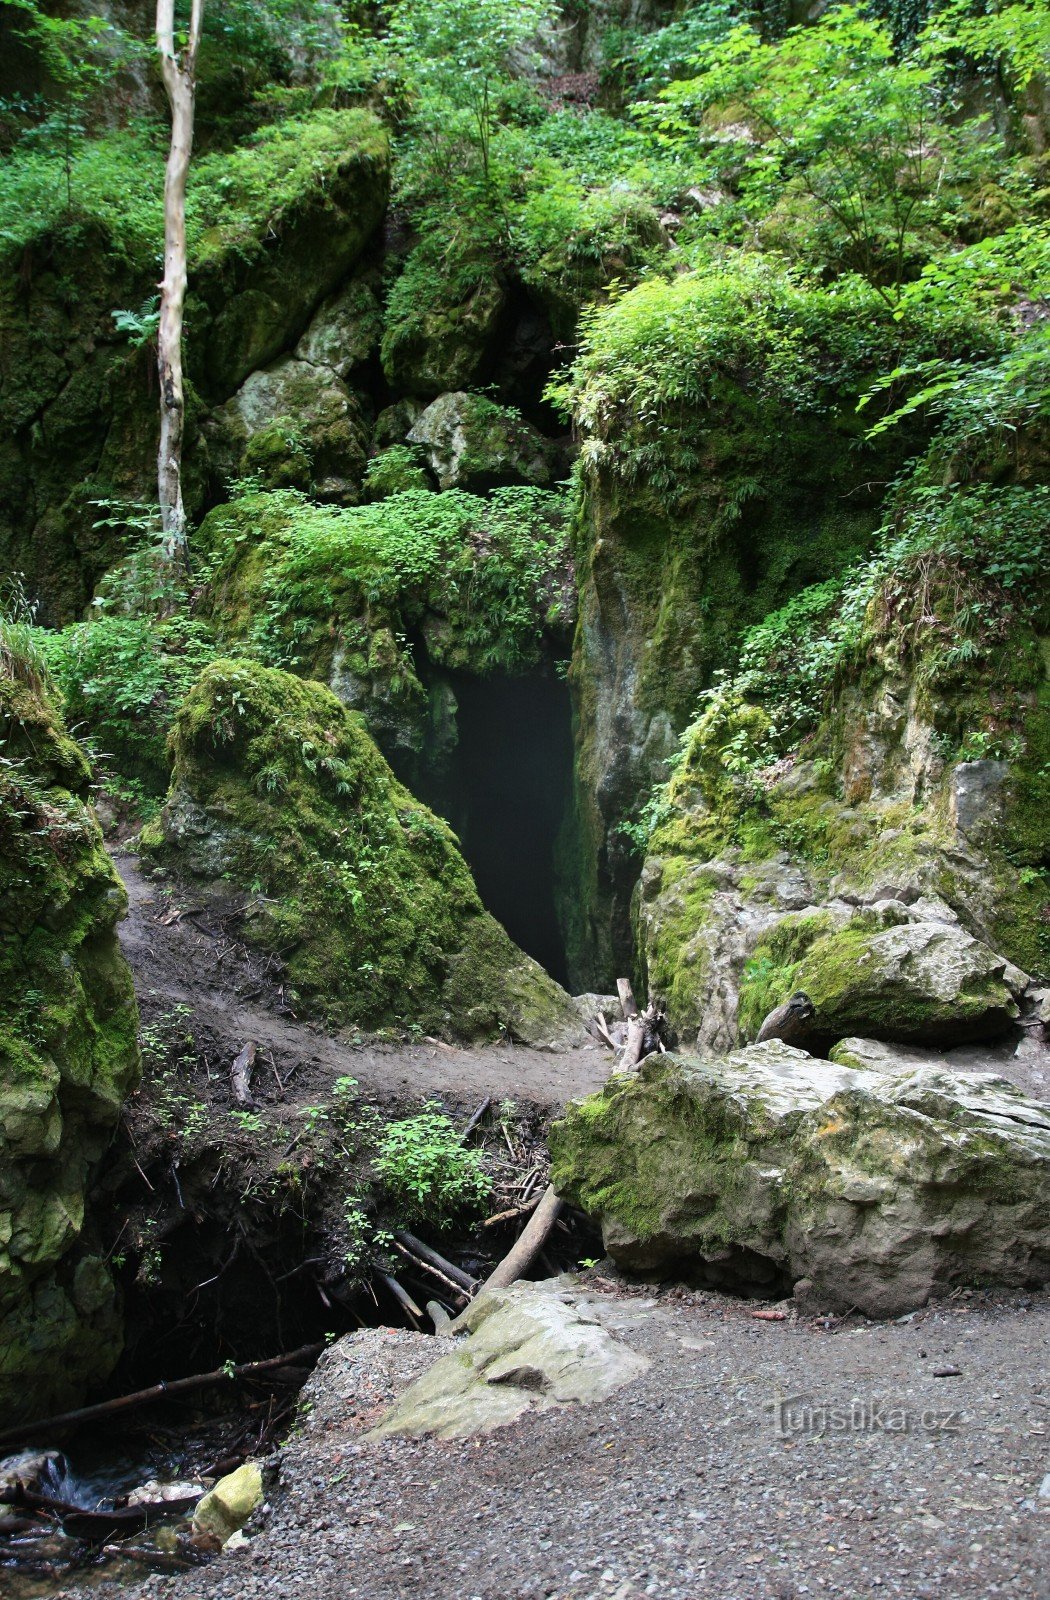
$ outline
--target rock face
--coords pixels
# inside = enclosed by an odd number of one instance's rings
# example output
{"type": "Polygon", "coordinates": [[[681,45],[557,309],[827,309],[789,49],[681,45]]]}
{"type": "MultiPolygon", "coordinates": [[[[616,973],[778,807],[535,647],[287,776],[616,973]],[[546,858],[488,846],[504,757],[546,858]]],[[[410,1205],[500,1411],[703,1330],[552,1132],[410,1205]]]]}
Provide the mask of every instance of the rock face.
{"type": "MultiPolygon", "coordinates": [[[[605,396],[606,381],[600,372],[579,403],[582,485],[576,548],[580,612],[571,677],[578,725],[577,803],[582,890],[570,970],[580,987],[601,986],[611,973],[629,970],[634,956],[629,910],[640,864],[622,825],[634,819],[652,784],[665,778],[681,732],[695,715],[697,697],[729,658],[739,630],[776,607],[798,588],[825,578],[866,547],[879,518],[872,480],[895,476],[896,464],[859,449],[852,418],[857,400],[848,395],[815,414],[757,402],[747,389],[718,380],[718,403],[674,413],[659,436],[650,418],[621,417],[605,396]],[[648,459],[658,448],[671,456],[662,478],[648,459]],[[637,448],[644,464],[631,470],[628,457],[637,448]]],[[[703,322],[688,300],[689,278],[684,277],[681,316],[703,322]]]]}
{"type": "MultiPolygon", "coordinates": [[[[99,526],[99,500],[152,501],[155,490],[158,415],[155,391],[147,381],[152,358],[147,350],[133,350],[114,326],[113,309],[141,306],[156,290],[155,240],[135,255],[100,222],[77,223],[75,245],[61,227],[0,255],[0,569],[25,573],[28,590],[42,599],[41,621],[66,622],[80,615],[99,578],[125,551],[120,528],[99,526]]],[[[249,376],[295,344],[318,306],[351,272],[383,218],[389,184],[389,153],[385,131],[368,112],[321,110],[308,127],[302,119],[269,127],[240,150],[220,189],[201,179],[202,204],[215,199],[215,218],[199,213],[200,229],[191,242],[192,278],[187,310],[187,446],[182,486],[191,518],[207,497],[208,462],[196,436],[204,404],[223,404],[249,376]]]]}
{"type": "MultiPolygon", "coordinates": [[[[1027,976],[1046,966],[1045,814],[1050,794],[1050,690],[1044,642],[1030,624],[1014,621],[1003,643],[962,671],[942,668],[938,633],[916,633],[908,660],[901,657],[893,575],[871,605],[869,631],[800,752],[778,759],[762,704],[717,696],[690,731],[663,818],[652,833],[634,907],[635,930],[650,983],[668,999],[673,1021],[703,1052],[719,1052],[755,1036],[764,1017],[797,989],[809,994],[818,1011],[811,1045],[822,1052],[845,1034],[945,1048],[1006,1033],[1014,1022],[1037,1024],[1035,983],[1027,976]],[[960,760],[967,746],[994,738],[1010,748],[1009,761],[960,760]]],[[[934,587],[930,608],[949,603],[934,587]]]]}
{"type": "Polygon", "coordinates": [[[249,942],[280,953],[304,1007],[341,1022],[367,1026],[411,1022],[468,1037],[506,1034],[534,1045],[580,1038],[581,1026],[573,1002],[485,911],[450,828],[399,785],[359,718],[322,686],[244,661],[218,661],[205,670],[180,709],[172,736],[173,781],[161,820],[142,832],[142,848],[157,862],[228,896],[231,886],[243,892],[243,930],[249,942]]]}
{"type": "Polygon", "coordinates": [[[5,758],[0,777],[0,902],[5,933],[0,955],[0,1413],[13,1422],[61,1409],[108,1376],[121,1350],[122,1328],[113,1280],[93,1241],[87,1202],[90,1184],[114,1132],[123,1099],[138,1079],[137,1012],[129,973],[114,930],[126,902],[87,800],[91,776],[81,749],[64,733],[30,664],[6,658],[0,674],[0,732],[5,758]]]}
{"type": "Polygon", "coordinates": [[[647,1368],[648,1360],[614,1337],[603,1323],[600,1305],[573,1292],[563,1281],[520,1283],[508,1289],[485,1291],[452,1326],[471,1335],[460,1348],[439,1360],[398,1399],[369,1438],[378,1439],[393,1435],[459,1437],[488,1432],[514,1421],[525,1412],[571,1403],[593,1404],[604,1400],[647,1368]]]}
{"type": "Polygon", "coordinates": [[[440,489],[463,488],[479,491],[518,482],[547,487],[553,480],[553,449],[541,435],[517,414],[480,396],[457,392],[441,395],[421,413],[407,436],[409,441],[422,447],[440,489]]]}
{"type": "Polygon", "coordinates": [[[602,1095],[574,1104],[552,1131],[553,1181],[558,1191],[601,1223],[606,1248],[616,1262],[631,1270],[683,1269],[715,1284],[777,1291],[805,1279],[831,1308],[855,1307],[872,1316],[898,1315],[964,1284],[1031,1286],[1050,1280],[1050,1106],[1028,1099],[1006,1081],[982,1073],[955,1073],[924,1066],[910,1071],[860,1070],[815,1059],[778,1041],[745,1048],[711,1063],[651,1056],[636,1077],[614,1077],[602,1095]]]}

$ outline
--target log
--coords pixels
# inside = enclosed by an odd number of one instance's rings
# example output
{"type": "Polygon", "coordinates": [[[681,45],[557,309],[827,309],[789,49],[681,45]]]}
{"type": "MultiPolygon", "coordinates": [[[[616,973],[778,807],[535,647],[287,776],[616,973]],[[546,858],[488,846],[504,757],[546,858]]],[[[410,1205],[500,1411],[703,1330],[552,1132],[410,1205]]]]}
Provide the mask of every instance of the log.
{"type": "Polygon", "coordinates": [[[409,1265],[417,1271],[429,1274],[440,1282],[459,1299],[469,1301],[471,1293],[460,1286],[439,1269],[421,1258],[395,1239],[394,1246],[409,1265]]]}
{"type": "Polygon", "coordinates": [[[620,977],[617,981],[617,990],[624,1019],[627,1023],[637,1012],[637,1006],[630,979],[620,977]]]}
{"type": "Polygon", "coordinates": [[[507,1287],[519,1279],[529,1267],[544,1244],[562,1208],[562,1202],[552,1187],[548,1185],[529,1222],[511,1250],[497,1266],[482,1286],[482,1290],[507,1287]]]}
{"type": "Polygon", "coordinates": [[[434,1326],[435,1335],[443,1336],[451,1325],[452,1320],[448,1311],[443,1304],[435,1299],[427,1301],[426,1311],[434,1326]]]}
{"type": "Polygon", "coordinates": [[[253,1041],[245,1044],[233,1062],[231,1069],[231,1091],[234,1102],[238,1107],[247,1108],[253,1106],[250,1090],[252,1070],[256,1059],[257,1047],[253,1041]]]}
{"type": "Polygon", "coordinates": [[[402,1285],[390,1274],[377,1269],[376,1276],[402,1308],[418,1324],[423,1322],[424,1314],[402,1285]]]}
{"type": "Polygon", "coordinates": [[[478,1280],[472,1277],[406,1230],[399,1230],[394,1233],[395,1240],[405,1247],[421,1261],[429,1264],[450,1279],[469,1295],[474,1295],[479,1285],[478,1280]]]}
{"type": "Polygon", "coordinates": [[[0,1446],[4,1447],[63,1428],[104,1417],[174,1395],[282,1368],[320,1354],[324,1348],[324,1343],[314,1343],[280,1356],[229,1368],[223,1367],[208,1373],[156,1384],[143,1390],[40,1420],[0,1431],[0,1446]]]}
{"type": "Polygon", "coordinates": [[[486,1097],[472,1115],[463,1130],[461,1137],[465,1140],[475,1128],[492,1104],[491,1097],[486,1097]]]}
{"type": "Polygon", "coordinates": [[[636,1068],[643,1054],[646,1030],[646,1016],[635,1014],[628,1023],[627,1037],[622,1056],[618,1064],[618,1070],[627,1071],[636,1068]]]}

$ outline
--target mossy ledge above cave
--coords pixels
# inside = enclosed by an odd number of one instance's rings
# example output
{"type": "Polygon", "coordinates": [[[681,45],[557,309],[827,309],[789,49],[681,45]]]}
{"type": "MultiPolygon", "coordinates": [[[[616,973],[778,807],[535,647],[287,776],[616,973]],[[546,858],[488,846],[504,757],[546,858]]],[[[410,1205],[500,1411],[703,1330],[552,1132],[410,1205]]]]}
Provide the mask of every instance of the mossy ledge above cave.
{"type": "Polygon", "coordinates": [[[162,816],[141,835],[147,859],[241,901],[244,937],[252,944],[280,955],[301,1008],[339,1024],[371,1027],[412,1025],[465,1037],[505,1035],[539,1045],[578,1036],[580,1026],[571,1000],[538,964],[519,950],[484,908],[451,829],[398,783],[357,715],[321,685],[243,660],[222,660],[207,667],[180,708],[171,738],[173,780],[162,816]]]}
{"type": "Polygon", "coordinates": [[[0,661],[0,908],[0,1346],[0,1415],[8,1422],[61,1409],[107,1378],[121,1352],[122,1326],[111,1271],[94,1244],[87,1196],[98,1163],[108,1146],[124,1100],[138,1076],[137,1013],[130,975],[114,931],[126,901],[88,802],[91,775],[83,753],[60,725],[36,664],[4,640],[0,661]]]}

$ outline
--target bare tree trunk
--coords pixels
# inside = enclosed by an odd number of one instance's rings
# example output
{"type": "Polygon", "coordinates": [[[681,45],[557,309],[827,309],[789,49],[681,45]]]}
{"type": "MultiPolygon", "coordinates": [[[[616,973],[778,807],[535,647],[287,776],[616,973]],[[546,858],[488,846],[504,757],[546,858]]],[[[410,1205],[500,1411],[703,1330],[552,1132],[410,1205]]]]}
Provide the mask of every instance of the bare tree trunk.
{"type": "Polygon", "coordinates": [[[174,566],[185,566],[187,554],[186,518],[183,505],[181,475],[185,408],[182,365],[182,333],[187,274],[185,213],[187,182],[194,130],[196,56],[200,40],[204,0],[192,0],[190,24],[185,48],[177,51],[174,30],[174,0],[157,0],[156,43],[171,114],[171,137],[165,175],[164,202],[164,274],[161,285],[158,355],[161,424],[158,460],[158,484],[164,556],[174,566]]]}

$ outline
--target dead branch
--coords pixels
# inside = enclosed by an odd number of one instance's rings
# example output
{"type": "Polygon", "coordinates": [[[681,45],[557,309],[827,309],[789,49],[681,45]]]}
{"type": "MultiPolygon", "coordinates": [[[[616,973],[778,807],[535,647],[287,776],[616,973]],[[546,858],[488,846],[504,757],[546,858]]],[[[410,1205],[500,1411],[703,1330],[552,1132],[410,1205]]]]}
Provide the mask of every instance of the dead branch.
{"type": "Polygon", "coordinates": [[[637,1012],[637,1006],[630,979],[620,977],[617,981],[617,990],[624,1019],[629,1023],[631,1019],[637,1012]]]}
{"type": "Polygon", "coordinates": [[[479,1286],[479,1281],[469,1275],[444,1257],[431,1247],[406,1230],[400,1230],[394,1233],[394,1240],[424,1265],[428,1265],[465,1292],[469,1296],[474,1294],[479,1286]]]}
{"type": "Polygon", "coordinates": [[[253,1105],[250,1091],[251,1077],[257,1053],[257,1048],[254,1042],[248,1042],[243,1047],[233,1062],[231,1069],[231,1091],[234,1102],[238,1107],[247,1108],[253,1105]]]}
{"type": "Polygon", "coordinates": [[[483,1289],[508,1287],[522,1276],[544,1244],[562,1208],[562,1202],[549,1184],[536,1207],[530,1220],[509,1253],[505,1256],[482,1286],[483,1289]]]}
{"type": "Polygon", "coordinates": [[[0,1446],[6,1447],[26,1439],[134,1408],[174,1395],[279,1369],[319,1355],[324,1347],[323,1343],[315,1343],[276,1357],[232,1367],[223,1367],[208,1373],[156,1384],[143,1390],[41,1420],[0,1431],[0,1446]]]}

